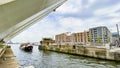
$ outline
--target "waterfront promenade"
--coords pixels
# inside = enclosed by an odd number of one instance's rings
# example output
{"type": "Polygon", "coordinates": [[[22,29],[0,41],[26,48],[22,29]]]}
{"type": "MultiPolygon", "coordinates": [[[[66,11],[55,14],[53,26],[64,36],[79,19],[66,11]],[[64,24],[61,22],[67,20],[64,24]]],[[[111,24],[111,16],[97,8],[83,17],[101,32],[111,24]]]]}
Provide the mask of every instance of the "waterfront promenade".
{"type": "Polygon", "coordinates": [[[0,49],[0,53],[1,55],[1,51],[4,49],[5,49],[5,51],[2,55],[0,59],[0,68],[20,68],[20,66],[17,60],[15,55],[13,53],[10,47],[9,49],[7,46],[3,46],[8,48],[2,48],[0,49]]]}
{"type": "Polygon", "coordinates": [[[104,46],[77,46],[63,45],[51,45],[47,46],[49,45],[45,46],[47,45],[45,45],[39,46],[39,49],[48,50],[58,52],[70,54],[77,55],[85,56],[90,57],[101,59],[108,60],[116,61],[120,61],[120,58],[119,60],[120,56],[120,48],[114,48],[110,49],[108,45],[104,46]]]}

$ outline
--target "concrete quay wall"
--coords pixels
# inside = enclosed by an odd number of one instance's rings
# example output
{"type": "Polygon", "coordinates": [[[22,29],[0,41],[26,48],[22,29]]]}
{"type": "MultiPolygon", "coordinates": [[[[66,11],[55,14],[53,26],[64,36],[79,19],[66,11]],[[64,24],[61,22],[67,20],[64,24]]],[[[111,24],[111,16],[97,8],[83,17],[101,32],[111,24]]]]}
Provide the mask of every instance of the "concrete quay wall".
{"type": "Polygon", "coordinates": [[[111,52],[110,49],[103,48],[99,48],[94,46],[75,46],[75,47],[67,45],[57,46],[59,45],[52,45],[48,46],[39,46],[39,49],[48,50],[58,52],[70,54],[78,55],[90,57],[101,59],[110,60],[116,61],[120,61],[120,53],[118,52],[111,52]]]}

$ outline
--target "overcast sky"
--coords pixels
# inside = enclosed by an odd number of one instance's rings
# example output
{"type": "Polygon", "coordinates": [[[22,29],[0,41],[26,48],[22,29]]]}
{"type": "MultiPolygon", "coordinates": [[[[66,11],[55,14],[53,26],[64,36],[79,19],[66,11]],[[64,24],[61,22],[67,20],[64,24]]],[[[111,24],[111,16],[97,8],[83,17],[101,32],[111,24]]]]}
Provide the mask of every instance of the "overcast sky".
{"type": "Polygon", "coordinates": [[[107,26],[110,31],[112,32],[116,32],[116,25],[117,23],[120,27],[120,0],[69,0],[65,3],[54,12],[51,13],[42,20],[38,22],[29,28],[12,39],[13,42],[38,42],[44,37],[49,37],[54,38],[54,35],[61,33],[68,32],[81,32],[85,30],[89,30],[89,28],[100,26],[107,26]]]}

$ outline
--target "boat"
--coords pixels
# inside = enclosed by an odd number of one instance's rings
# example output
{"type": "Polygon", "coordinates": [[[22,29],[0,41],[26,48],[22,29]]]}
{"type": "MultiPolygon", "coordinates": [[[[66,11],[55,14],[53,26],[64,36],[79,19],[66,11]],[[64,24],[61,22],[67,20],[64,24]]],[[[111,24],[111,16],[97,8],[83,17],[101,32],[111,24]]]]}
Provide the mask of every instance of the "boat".
{"type": "Polygon", "coordinates": [[[25,51],[32,51],[33,47],[33,46],[29,44],[31,43],[23,43],[20,45],[20,49],[24,50],[25,51]]]}

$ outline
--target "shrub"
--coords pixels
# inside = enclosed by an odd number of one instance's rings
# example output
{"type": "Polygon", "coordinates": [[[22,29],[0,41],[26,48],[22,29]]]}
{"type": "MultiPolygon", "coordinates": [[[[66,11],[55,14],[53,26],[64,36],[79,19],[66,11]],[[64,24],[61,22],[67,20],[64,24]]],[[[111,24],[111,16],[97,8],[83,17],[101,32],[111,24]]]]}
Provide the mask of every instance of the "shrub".
{"type": "Polygon", "coordinates": [[[56,48],[56,51],[60,51],[60,48],[56,48]]]}

